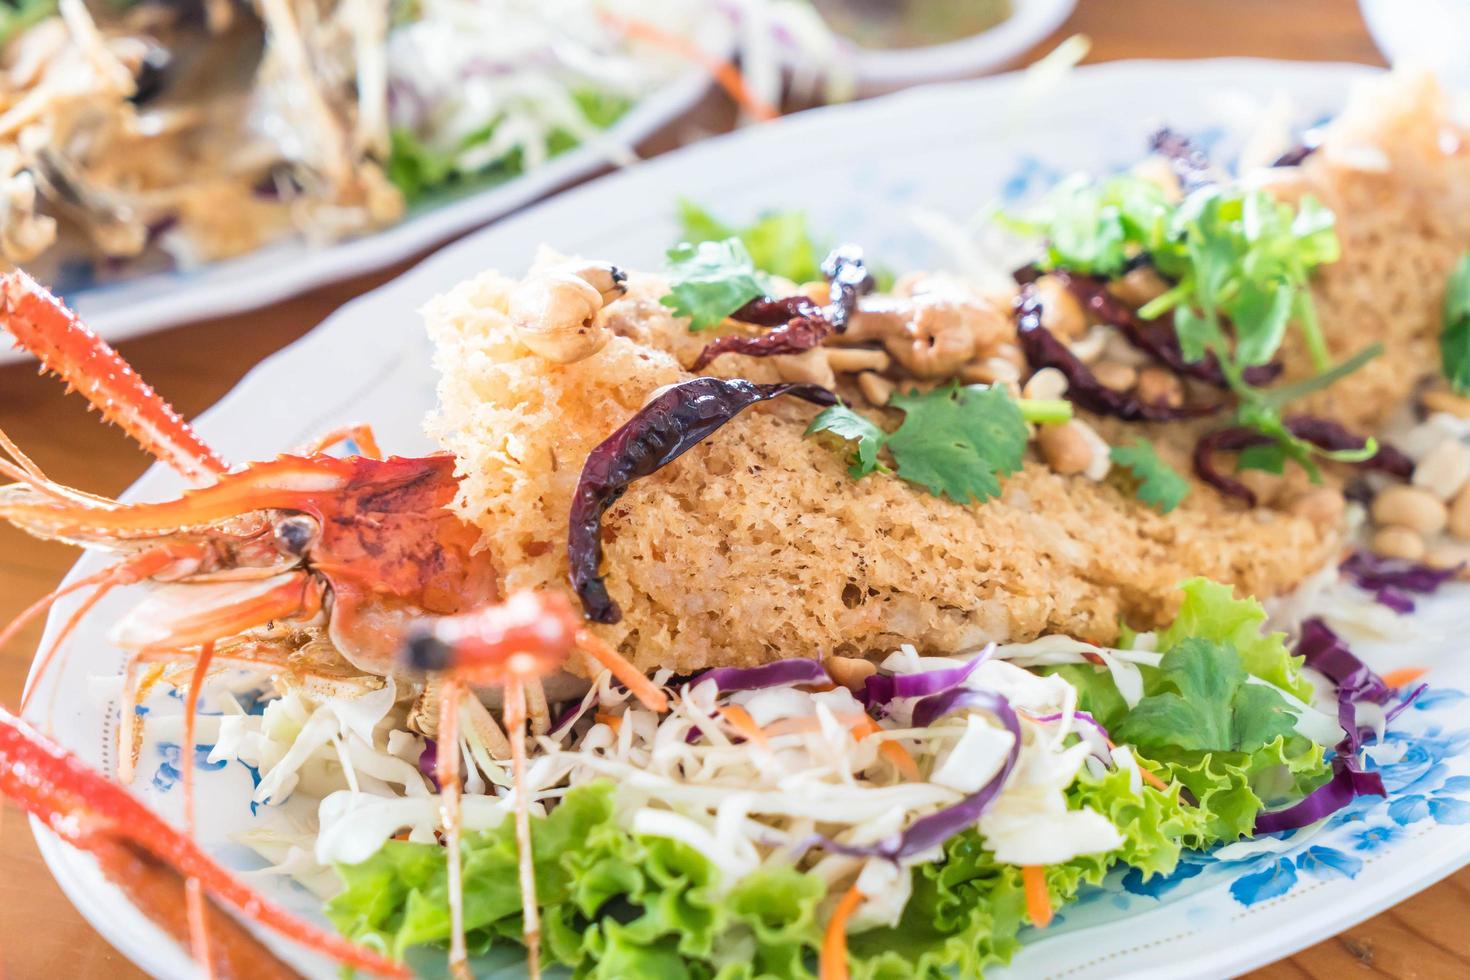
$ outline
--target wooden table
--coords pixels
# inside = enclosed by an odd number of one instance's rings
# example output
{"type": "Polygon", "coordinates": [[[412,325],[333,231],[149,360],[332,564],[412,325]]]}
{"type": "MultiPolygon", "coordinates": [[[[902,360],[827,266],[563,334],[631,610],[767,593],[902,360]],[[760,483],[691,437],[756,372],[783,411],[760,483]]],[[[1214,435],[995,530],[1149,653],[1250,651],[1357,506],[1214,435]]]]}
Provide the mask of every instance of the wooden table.
{"type": "MultiPolygon", "coordinates": [[[[1036,54],[1076,31],[1093,38],[1092,61],[1128,58],[1186,58],[1235,55],[1382,63],[1351,0],[1083,0],[1069,23],[1036,54]]],[[[260,359],[300,337],[340,304],[402,271],[404,266],[336,285],[258,312],[210,321],[129,342],[121,348],[133,365],[187,416],[195,416],[222,396],[260,359]]],[[[1382,915],[1255,975],[1259,977],[1470,977],[1470,869],[1466,869],[1382,915]]],[[[5,971],[12,980],[46,977],[137,977],[142,975],[84,922],[61,893],[44,866],[24,821],[12,808],[0,826],[0,943],[5,971]]],[[[101,426],[78,397],[64,397],[60,385],[26,367],[0,367],[0,425],[58,481],[112,495],[137,479],[149,461],[115,430],[101,426]]],[[[0,525],[0,624],[55,585],[76,556],[68,546],[39,543],[0,525]]],[[[29,628],[0,659],[0,703],[15,705],[40,631],[29,628]]],[[[704,119],[720,120],[728,115],[713,98],[701,111],[704,119]]]]}

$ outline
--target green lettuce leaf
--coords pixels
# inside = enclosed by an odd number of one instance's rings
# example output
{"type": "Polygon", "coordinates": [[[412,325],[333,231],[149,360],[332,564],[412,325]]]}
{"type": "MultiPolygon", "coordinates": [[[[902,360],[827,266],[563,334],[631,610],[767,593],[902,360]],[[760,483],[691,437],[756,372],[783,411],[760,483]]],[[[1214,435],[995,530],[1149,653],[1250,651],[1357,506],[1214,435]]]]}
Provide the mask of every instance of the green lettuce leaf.
{"type": "MultiPolygon", "coordinates": [[[[538,900],[542,908],[543,955],[570,968],[578,977],[799,977],[821,942],[817,907],[826,894],[821,879],[788,868],[774,867],[757,871],[722,893],[717,869],[695,850],[669,839],[634,837],[615,823],[612,784],[601,780],[572,789],[549,816],[536,820],[532,844],[538,900]],[[739,949],[741,964],[733,973],[723,958],[739,949]]],[[[346,936],[399,958],[414,946],[447,944],[450,928],[446,863],[442,846],[390,840],[367,862],[337,867],[345,889],[327,904],[328,917],[346,936]]],[[[496,944],[519,941],[522,932],[514,825],[508,820],[495,829],[462,840],[466,938],[473,953],[484,953],[496,944]]]]}
{"type": "Polygon", "coordinates": [[[1159,649],[1167,651],[1184,639],[1191,637],[1233,644],[1244,669],[1251,674],[1291,693],[1302,700],[1310,699],[1313,687],[1301,674],[1302,659],[1290,654],[1283,633],[1264,633],[1262,629],[1267,617],[1260,603],[1253,599],[1236,599],[1231,587],[1202,578],[1193,578],[1181,585],[1185,597],[1174,623],[1159,635],[1159,649]]]}

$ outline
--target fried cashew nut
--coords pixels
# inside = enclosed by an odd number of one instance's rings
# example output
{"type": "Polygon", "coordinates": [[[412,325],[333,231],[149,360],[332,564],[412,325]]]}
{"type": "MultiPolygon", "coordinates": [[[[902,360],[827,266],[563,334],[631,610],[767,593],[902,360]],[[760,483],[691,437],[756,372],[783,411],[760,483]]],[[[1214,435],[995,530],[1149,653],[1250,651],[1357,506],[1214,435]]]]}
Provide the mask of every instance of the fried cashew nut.
{"type": "Polygon", "coordinates": [[[603,263],[590,263],[582,266],[565,266],[534,273],[515,287],[509,295],[507,311],[519,340],[536,355],[558,363],[572,363],[594,355],[606,345],[612,334],[596,317],[605,304],[625,294],[626,274],[616,267],[603,263]]]}

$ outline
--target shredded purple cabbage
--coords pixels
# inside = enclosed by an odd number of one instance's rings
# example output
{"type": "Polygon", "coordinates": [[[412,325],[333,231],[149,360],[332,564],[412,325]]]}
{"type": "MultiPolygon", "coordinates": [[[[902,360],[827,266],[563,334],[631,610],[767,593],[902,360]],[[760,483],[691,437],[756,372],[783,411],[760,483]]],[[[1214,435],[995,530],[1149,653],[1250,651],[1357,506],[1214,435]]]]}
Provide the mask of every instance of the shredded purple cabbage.
{"type": "Polygon", "coordinates": [[[555,737],[571,725],[588,710],[591,710],[599,704],[600,698],[595,692],[591,699],[584,706],[582,698],[568,703],[553,722],[547,735],[555,737]]]}
{"type": "MultiPolygon", "coordinates": [[[[1093,715],[1085,711],[1075,711],[1070,714],[1074,719],[1082,721],[1097,731],[1104,739],[1111,741],[1110,733],[1093,715]]],[[[1059,712],[1036,717],[1032,720],[1041,723],[1048,723],[1058,721],[1065,717],[1063,713],[1059,712]]]]}
{"type": "MultiPolygon", "coordinates": [[[[1306,665],[1320,671],[1337,685],[1339,723],[1346,735],[1335,748],[1336,755],[1332,762],[1333,777],[1293,806],[1257,815],[1255,833],[1271,833],[1308,826],[1348,805],[1359,795],[1387,796],[1380,774],[1365,770],[1359,759],[1364,736],[1356,721],[1356,704],[1362,701],[1383,705],[1391,698],[1391,690],[1383,680],[1346,647],[1339,636],[1320,620],[1314,618],[1303,623],[1297,653],[1304,657],[1306,665]]],[[[1407,700],[1415,699],[1420,692],[1416,690],[1407,700]]]]}
{"type": "Polygon", "coordinates": [[[870,707],[884,707],[897,698],[925,697],[946,692],[965,683],[972,672],[993,653],[995,644],[991,644],[966,664],[958,667],[889,676],[874,674],[865,679],[864,701],[870,707]]]}
{"type": "Polygon", "coordinates": [[[437,792],[441,788],[437,776],[437,740],[425,738],[425,746],[420,755],[417,764],[419,771],[430,780],[437,792]]]}
{"type": "Polygon", "coordinates": [[[1320,619],[1312,618],[1303,622],[1295,653],[1304,658],[1305,665],[1319,671],[1336,685],[1340,698],[1345,697],[1354,702],[1367,701],[1382,705],[1391,699],[1391,691],[1377,674],[1348,649],[1339,636],[1320,619]]]}
{"type": "Polygon", "coordinates": [[[1380,557],[1365,551],[1355,551],[1340,567],[1341,572],[1352,580],[1358,587],[1375,594],[1376,601],[1400,613],[1414,612],[1415,603],[1410,593],[1431,595],[1443,584],[1456,576],[1463,566],[1441,569],[1406,560],[1380,557]]]}
{"type": "Polygon", "coordinates": [[[832,682],[830,677],[819,661],[805,658],[790,658],[751,668],[716,668],[703,672],[690,680],[691,687],[712,681],[720,692],[747,691],[777,687],[807,684],[827,684],[832,682]]]}
{"type": "Polygon", "coordinates": [[[920,819],[901,832],[883,841],[868,845],[846,845],[824,839],[820,842],[829,850],[850,856],[878,856],[895,861],[939,847],[951,837],[973,826],[1003,787],[1018,758],[1022,738],[1019,719],[1007,701],[995,692],[961,688],[926,697],[915,706],[913,724],[917,727],[924,727],[952,712],[971,709],[986,711],[994,715],[1013,736],[1013,744],[999,772],[979,790],[953,805],[920,819]]]}

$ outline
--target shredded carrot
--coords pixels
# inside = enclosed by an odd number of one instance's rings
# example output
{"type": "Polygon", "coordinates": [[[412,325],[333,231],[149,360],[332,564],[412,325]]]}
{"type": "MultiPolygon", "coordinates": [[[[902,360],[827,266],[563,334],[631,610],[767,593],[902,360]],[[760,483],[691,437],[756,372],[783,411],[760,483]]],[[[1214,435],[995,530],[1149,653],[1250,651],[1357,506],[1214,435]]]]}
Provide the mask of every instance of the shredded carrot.
{"type": "Polygon", "coordinates": [[[606,725],[612,730],[615,735],[619,733],[622,721],[622,716],[603,713],[597,713],[593,716],[595,721],[606,725]]]}
{"type": "Polygon", "coordinates": [[[1160,777],[1141,765],[1137,767],[1140,775],[1145,782],[1162,792],[1168,792],[1169,786],[1160,777]]]}
{"type": "Polygon", "coordinates": [[[1399,688],[1412,683],[1427,673],[1427,668],[1403,668],[1396,670],[1390,671],[1382,675],[1383,682],[1391,688],[1399,688]]]}
{"type": "MultiPolygon", "coordinates": [[[[904,746],[893,740],[884,740],[879,743],[879,753],[893,765],[905,779],[912,781],[921,781],[922,777],[916,761],[904,746]]],[[[865,715],[852,728],[854,737],[861,740],[882,731],[874,720],[865,715]]]]}
{"type": "MultiPolygon", "coordinates": [[[[777,737],[790,734],[802,734],[821,731],[820,720],[815,715],[780,719],[767,726],[764,731],[768,737],[777,737]]],[[[838,723],[850,729],[868,716],[859,714],[838,714],[834,716],[838,723]]]]}
{"type": "Polygon", "coordinates": [[[841,898],[834,909],[825,931],[819,962],[819,980],[848,980],[849,974],[846,935],[846,922],[865,897],[855,884],[841,898]]]}
{"type": "Polygon", "coordinates": [[[657,713],[663,713],[669,707],[666,693],[654,684],[642,673],[607,643],[587,629],[578,629],[575,641],[577,646],[607,669],[647,708],[657,713]]]}
{"type": "Polygon", "coordinates": [[[751,117],[760,121],[767,121],[781,115],[775,107],[754,95],[749,89],[740,73],[731,61],[714,56],[703,50],[690,39],[671,33],[648,21],[615,13],[606,9],[599,9],[598,14],[607,23],[631,38],[644,41],[666,49],[705,69],[714,79],[751,117]]]}
{"type": "Polygon", "coordinates": [[[718,708],[719,714],[733,729],[747,740],[765,747],[769,747],[769,741],[767,735],[756,723],[749,713],[744,708],[737,705],[726,705],[718,708]]]}
{"type": "Polygon", "coordinates": [[[1028,916],[1037,928],[1044,928],[1049,925],[1053,917],[1053,911],[1045,879],[1045,870],[1042,866],[1026,865],[1021,867],[1028,916]]]}

